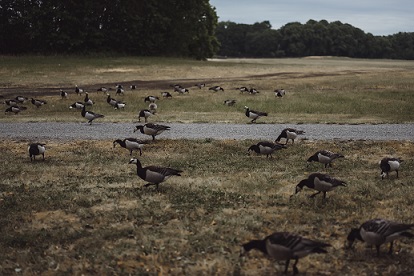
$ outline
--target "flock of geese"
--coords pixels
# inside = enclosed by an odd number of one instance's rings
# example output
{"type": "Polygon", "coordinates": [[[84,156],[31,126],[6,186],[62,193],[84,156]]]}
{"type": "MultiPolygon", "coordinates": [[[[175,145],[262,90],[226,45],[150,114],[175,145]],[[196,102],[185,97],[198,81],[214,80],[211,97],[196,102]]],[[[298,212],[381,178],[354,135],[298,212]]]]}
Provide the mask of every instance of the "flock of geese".
{"type": "MultiPolygon", "coordinates": [[[[329,243],[313,240],[288,232],[276,232],[264,238],[257,240],[252,240],[242,245],[242,255],[253,249],[259,250],[271,259],[285,261],[284,273],[288,272],[290,260],[295,260],[292,267],[294,275],[299,272],[297,265],[299,259],[310,254],[327,253],[327,248],[331,246],[329,243]]],[[[352,229],[349,233],[347,239],[349,248],[357,240],[376,246],[377,255],[380,255],[380,245],[387,243],[391,244],[387,253],[391,254],[394,240],[405,237],[413,238],[414,236],[409,230],[413,228],[414,224],[400,223],[384,219],[373,219],[365,222],[358,228],[352,229]]],[[[158,189],[160,184],[172,176],[180,176],[183,171],[178,169],[151,165],[143,167],[138,158],[131,158],[129,164],[136,164],[137,176],[146,182],[145,187],[153,185],[158,189]]],[[[300,181],[296,186],[293,196],[301,191],[306,187],[315,191],[310,198],[322,193],[325,200],[326,193],[342,186],[346,186],[346,182],[322,173],[312,173],[307,178],[300,181]]],[[[273,152],[284,149],[290,140],[293,143],[299,135],[303,135],[305,131],[292,128],[285,128],[274,142],[262,141],[249,147],[247,150],[271,158],[273,152]],[[285,138],[285,145],[279,142],[285,138]]],[[[171,127],[147,122],[147,118],[156,112],[157,107],[156,102],[160,98],[155,96],[148,96],[143,100],[149,103],[149,108],[140,110],[138,117],[145,119],[145,125],[136,125],[134,132],[138,131],[143,134],[151,136],[153,141],[157,136],[171,127]]],[[[86,110],[86,106],[91,106],[95,103],[90,99],[88,93],[76,86],[75,93],[79,95],[85,93],[84,102],[74,102],[69,108],[81,109],[81,115],[91,124],[96,119],[104,117],[104,115],[86,110]]],[[[319,162],[326,168],[331,165],[337,159],[345,157],[341,154],[325,150],[320,150],[308,158],[307,162],[319,162]]],[[[126,138],[113,140],[113,147],[119,145],[128,150],[132,157],[133,151],[138,151],[141,157],[143,147],[146,142],[133,138],[126,138]]],[[[388,177],[390,172],[395,171],[397,179],[400,165],[402,160],[398,158],[384,158],[380,161],[381,179],[388,177]]],[[[21,95],[16,98],[3,102],[9,106],[5,112],[12,112],[16,114],[27,108],[19,105],[29,100],[21,95]]],[[[28,148],[30,160],[35,162],[36,156],[42,156],[42,161],[45,157],[46,145],[42,143],[31,143],[28,148]]],[[[252,110],[246,106],[245,114],[253,123],[262,116],[268,116],[266,112],[252,110]]],[[[124,108],[126,104],[120,100],[116,100],[107,93],[107,103],[116,109],[124,108]]],[[[178,85],[172,85],[174,91],[181,94],[190,93],[188,89],[178,85]]],[[[241,87],[238,90],[242,93],[256,94],[260,92],[253,88],[241,87]]],[[[42,100],[31,98],[31,103],[38,108],[48,102],[42,100]]],[[[123,95],[125,90],[122,85],[116,85],[116,95],[123,95]]],[[[286,92],[282,88],[274,91],[276,97],[283,97],[286,92]]],[[[218,86],[208,88],[214,92],[224,91],[224,87],[218,86]]],[[[223,102],[230,107],[235,104],[237,100],[230,99],[223,102]]],[[[171,92],[161,92],[163,98],[172,98],[171,92]]],[[[69,94],[61,89],[60,96],[65,99],[69,94]]],[[[109,89],[102,87],[96,91],[108,93],[109,89]]],[[[196,84],[199,89],[203,88],[206,84],[196,84]]],[[[136,86],[131,86],[130,89],[136,89],[136,86]]]]}

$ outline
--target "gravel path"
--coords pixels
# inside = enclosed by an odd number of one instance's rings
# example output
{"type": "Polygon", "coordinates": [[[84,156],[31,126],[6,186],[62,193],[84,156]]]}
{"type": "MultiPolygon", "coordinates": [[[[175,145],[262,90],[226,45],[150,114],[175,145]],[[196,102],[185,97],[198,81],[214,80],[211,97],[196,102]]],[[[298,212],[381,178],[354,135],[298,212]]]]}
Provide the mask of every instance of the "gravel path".
{"type": "MultiPolygon", "coordinates": [[[[171,131],[166,131],[157,137],[163,139],[234,139],[241,140],[248,139],[273,141],[278,136],[282,129],[289,127],[301,129],[307,132],[301,137],[312,140],[330,140],[334,139],[347,140],[405,140],[414,141],[414,124],[382,124],[374,125],[370,124],[350,125],[326,124],[231,124],[208,124],[204,123],[196,124],[162,123],[171,127],[171,131]]],[[[37,140],[60,140],[93,139],[97,140],[112,139],[131,137],[137,137],[141,139],[150,139],[150,137],[137,132],[133,134],[133,130],[136,124],[130,123],[93,123],[91,126],[86,123],[37,122],[30,123],[0,123],[0,137],[3,138],[37,140]]]]}

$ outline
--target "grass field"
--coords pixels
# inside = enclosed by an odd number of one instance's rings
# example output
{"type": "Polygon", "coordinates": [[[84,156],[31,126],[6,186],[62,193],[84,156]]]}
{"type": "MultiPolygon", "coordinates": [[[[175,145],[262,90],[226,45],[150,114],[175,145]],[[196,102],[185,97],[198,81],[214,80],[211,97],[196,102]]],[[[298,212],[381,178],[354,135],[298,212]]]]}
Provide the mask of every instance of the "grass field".
{"type": "MultiPolygon", "coordinates": [[[[414,255],[413,240],[405,239],[396,242],[393,256],[386,255],[388,245],[382,247],[382,256],[358,242],[353,250],[344,248],[347,233],[368,219],[379,217],[413,224],[414,143],[407,141],[321,141],[299,140],[286,149],[276,152],[273,159],[248,153],[247,148],[258,141],[212,140],[170,140],[162,138],[145,146],[140,159],[144,166],[153,165],[168,166],[183,170],[182,176],[169,178],[157,191],[154,187],[143,188],[145,182],[136,176],[136,166],[127,164],[130,158],[128,151],[120,147],[112,148],[112,141],[104,140],[81,141],[41,141],[47,143],[46,160],[30,162],[26,140],[8,139],[0,141],[0,213],[0,275],[9,275],[261,275],[282,274],[283,264],[274,264],[256,251],[240,258],[240,245],[252,239],[261,238],[275,231],[289,231],[332,244],[327,255],[313,255],[299,260],[298,269],[305,275],[414,275],[412,260],[414,255]],[[346,181],[348,185],[329,192],[325,201],[318,196],[313,199],[307,198],[313,191],[306,189],[292,197],[296,184],[313,172],[323,172],[346,181]],[[322,164],[307,163],[306,159],[320,148],[343,153],[346,158],[336,161],[332,168],[324,169],[322,164]],[[381,180],[378,161],[387,155],[403,158],[399,179],[393,172],[388,179],[381,180]]],[[[381,123],[413,122],[413,62],[356,60],[331,58],[264,60],[222,60],[211,62],[154,59],[122,58],[0,57],[0,94],[7,98],[22,94],[45,98],[49,104],[38,109],[27,104],[28,109],[17,115],[0,115],[0,121],[84,121],[77,112],[66,107],[80,98],[71,91],[76,84],[86,88],[96,103],[92,110],[108,115],[102,121],[137,121],[136,112],[147,105],[143,100],[144,96],[170,90],[169,84],[178,83],[192,85],[203,80],[210,85],[222,85],[226,91],[221,94],[193,87],[188,95],[173,94],[172,100],[159,100],[159,114],[150,121],[165,122],[224,122],[247,123],[242,110],[244,105],[268,111],[270,116],[259,121],[267,124],[280,122],[381,123]],[[95,90],[101,85],[113,85],[117,83],[141,85],[137,92],[127,91],[123,98],[129,104],[125,110],[113,110],[95,90]],[[241,94],[233,88],[244,85],[257,87],[262,93],[254,95],[241,94]],[[285,88],[288,94],[281,99],[274,98],[272,90],[279,87],[285,88]],[[239,101],[235,107],[222,106],[222,100],[233,96],[239,101]],[[69,89],[69,99],[59,99],[59,88],[69,89]],[[325,108],[320,110],[320,101],[325,108]]]]}

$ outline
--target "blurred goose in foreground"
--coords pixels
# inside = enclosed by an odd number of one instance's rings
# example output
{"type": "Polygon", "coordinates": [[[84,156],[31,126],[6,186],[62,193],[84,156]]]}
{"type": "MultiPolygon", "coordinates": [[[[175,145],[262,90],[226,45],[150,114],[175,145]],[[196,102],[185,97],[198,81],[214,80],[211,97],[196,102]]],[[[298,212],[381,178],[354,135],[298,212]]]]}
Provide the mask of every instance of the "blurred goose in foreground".
{"type": "Polygon", "coordinates": [[[318,162],[324,164],[325,169],[328,166],[332,167],[332,162],[336,159],[340,158],[344,158],[344,155],[338,153],[334,153],[330,151],[326,150],[320,150],[307,159],[307,162],[318,162]]]}
{"type": "Polygon", "coordinates": [[[105,115],[98,114],[91,111],[87,111],[85,110],[85,106],[83,106],[81,113],[82,117],[86,118],[87,119],[89,124],[92,124],[92,121],[98,118],[103,118],[104,116],[105,115]]]}
{"type": "Polygon", "coordinates": [[[79,109],[81,109],[85,106],[84,103],[80,102],[76,102],[69,106],[70,109],[74,108],[79,109]]]}
{"type": "Polygon", "coordinates": [[[44,162],[45,158],[44,156],[46,148],[45,147],[46,144],[40,143],[31,143],[28,148],[30,160],[33,161],[35,160],[35,156],[40,155],[42,155],[43,158],[42,159],[44,162]]]}
{"type": "Polygon", "coordinates": [[[43,105],[46,104],[47,104],[47,102],[43,100],[31,98],[31,103],[37,107],[38,108],[43,105]]]}
{"type": "Polygon", "coordinates": [[[256,122],[257,119],[263,116],[268,116],[268,113],[264,112],[257,111],[253,110],[250,110],[249,107],[245,106],[245,114],[248,118],[252,119],[251,122],[252,123],[256,122]]]}
{"type": "Polygon", "coordinates": [[[27,109],[26,107],[22,106],[12,106],[8,107],[5,111],[5,113],[14,112],[12,113],[17,114],[22,111],[27,109]]]}
{"type": "Polygon", "coordinates": [[[252,240],[242,245],[242,249],[241,256],[253,249],[259,250],[265,255],[275,261],[286,261],[284,272],[286,274],[289,266],[290,260],[295,260],[293,267],[293,274],[300,273],[297,267],[298,259],[314,253],[327,253],[325,247],[331,246],[330,244],[314,240],[311,240],[298,235],[287,232],[275,232],[261,240],[252,240]]]}
{"type": "Polygon", "coordinates": [[[155,136],[159,135],[160,134],[166,130],[168,130],[171,128],[168,126],[150,123],[148,123],[144,125],[138,125],[135,127],[134,132],[138,131],[138,130],[143,134],[149,135],[152,136],[152,140],[155,140],[155,136]]]}
{"type": "Polygon", "coordinates": [[[279,97],[283,97],[286,93],[284,89],[276,89],[275,91],[274,89],[275,96],[279,97]]]}
{"type": "Polygon", "coordinates": [[[275,141],[279,143],[282,138],[286,139],[286,145],[290,139],[291,141],[292,139],[292,145],[299,134],[300,135],[301,135],[305,133],[305,131],[292,128],[286,128],[284,129],[283,129],[278,137],[277,137],[275,141]]]}
{"type": "Polygon", "coordinates": [[[118,139],[113,142],[113,148],[115,148],[116,144],[118,144],[122,147],[129,150],[131,155],[134,150],[136,150],[140,152],[140,157],[142,154],[142,149],[145,143],[144,142],[134,138],[126,138],[122,140],[120,139],[118,139]]]}
{"type": "Polygon", "coordinates": [[[286,146],[279,144],[272,143],[272,142],[263,141],[261,142],[260,142],[255,145],[251,145],[248,149],[249,152],[252,151],[256,152],[258,154],[266,154],[266,157],[269,158],[269,157],[272,158],[272,154],[274,151],[286,148],[286,146]]]}
{"type": "Polygon", "coordinates": [[[141,123],[141,118],[144,118],[145,123],[147,122],[147,118],[152,115],[154,114],[148,109],[142,109],[144,110],[140,110],[138,114],[139,123],[140,121],[141,123]]]}
{"type": "Polygon", "coordinates": [[[150,103],[148,107],[151,113],[154,114],[156,113],[158,107],[156,103],[152,102],[153,103],[150,103]]]}
{"type": "Polygon", "coordinates": [[[398,173],[400,165],[403,161],[402,159],[396,158],[383,158],[380,162],[381,174],[381,178],[384,179],[385,177],[389,177],[389,173],[393,171],[397,172],[396,173],[396,177],[398,178],[399,177],[398,173]]]}
{"type": "Polygon", "coordinates": [[[180,176],[183,171],[167,167],[163,167],[153,166],[142,167],[141,163],[138,159],[134,158],[129,161],[129,164],[136,164],[137,168],[137,173],[138,177],[139,177],[148,183],[143,186],[147,187],[151,185],[156,185],[157,190],[158,189],[158,185],[163,182],[167,179],[172,176],[180,176]]]}
{"type": "Polygon", "coordinates": [[[308,187],[308,188],[316,190],[317,192],[311,195],[310,198],[314,197],[318,194],[322,192],[323,194],[323,199],[327,198],[326,197],[327,192],[332,190],[339,186],[346,186],[346,182],[337,179],[330,176],[326,174],[318,173],[313,173],[309,175],[307,179],[304,179],[300,181],[297,185],[295,189],[295,192],[291,197],[298,193],[302,190],[304,186],[308,187]]]}
{"type": "Polygon", "coordinates": [[[380,246],[385,243],[390,243],[388,254],[392,254],[393,245],[393,241],[397,239],[405,237],[412,238],[414,237],[414,234],[407,231],[414,227],[414,224],[406,224],[378,218],[366,221],[358,228],[352,228],[347,238],[348,246],[351,247],[356,239],[365,242],[369,245],[375,245],[377,252],[377,256],[379,256],[380,250],[380,246]]]}

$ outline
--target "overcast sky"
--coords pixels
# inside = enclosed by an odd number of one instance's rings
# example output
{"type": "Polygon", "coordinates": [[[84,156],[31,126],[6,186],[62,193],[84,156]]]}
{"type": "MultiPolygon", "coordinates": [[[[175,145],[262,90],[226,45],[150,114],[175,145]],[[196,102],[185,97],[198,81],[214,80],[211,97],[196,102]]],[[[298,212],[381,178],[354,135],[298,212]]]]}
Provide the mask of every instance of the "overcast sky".
{"type": "Polygon", "coordinates": [[[325,19],[329,22],[339,21],[343,23],[347,23],[365,32],[375,35],[388,35],[400,32],[414,32],[414,0],[307,0],[210,0],[210,4],[215,7],[220,21],[231,21],[237,23],[251,24],[268,20],[271,24],[273,29],[278,29],[290,22],[299,22],[305,24],[310,18],[317,21],[325,19]]]}

